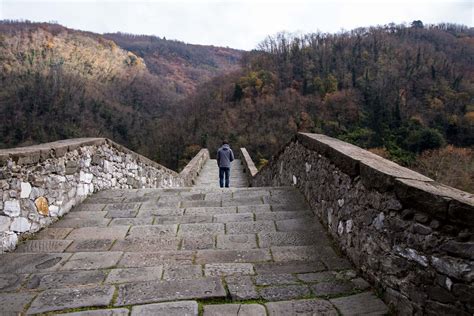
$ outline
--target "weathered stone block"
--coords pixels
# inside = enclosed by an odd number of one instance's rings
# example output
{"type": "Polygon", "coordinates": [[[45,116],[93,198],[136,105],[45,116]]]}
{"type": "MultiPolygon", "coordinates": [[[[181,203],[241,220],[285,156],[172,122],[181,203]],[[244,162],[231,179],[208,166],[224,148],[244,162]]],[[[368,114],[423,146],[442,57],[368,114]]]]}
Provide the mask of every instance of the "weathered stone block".
{"type": "MultiPolygon", "coordinates": [[[[162,237],[166,236],[170,237],[175,236],[179,225],[152,225],[136,226],[132,226],[128,235],[129,238],[142,238],[142,239],[162,237]]],[[[121,226],[116,226],[119,227],[121,226]]]]}
{"type": "Polygon", "coordinates": [[[91,306],[107,306],[111,302],[114,292],[114,287],[110,286],[101,286],[97,287],[87,288],[67,289],[47,290],[41,293],[33,302],[28,310],[28,314],[43,313],[53,311],[91,306]]]}
{"type": "Polygon", "coordinates": [[[188,265],[193,264],[194,256],[194,252],[181,250],[182,251],[171,251],[149,252],[143,252],[135,253],[137,252],[124,253],[124,254],[118,265],[120,267],[142,267],[162,265],[166,263],[173,264],[183,264],[188,265]]]}
{"type": "Polygon", "coordinates": [[[238,275],[239,276],[229,276],[225,278],[229,292],[233,300],[243,300],[256,299],[260,297],[259,293],[258,293],[256,288],[252,281],[251,277],[238,275]]]}
{"type": "Polygon", "coordinates": [[[160,280],[163,272],[163,266],[156,266],[154,267],[131,268],[123,269],[115,269],[111,270],[106,279],[105,283],[119,283],[136,282],[145,281],[160,280]]]}
{"type": "Polygon", "coordinates": [[[311,286],[311,291],[317,296],[330,296],[335,295],[350,294],[354,290],[354,286],[351,282],[338,280],[339,281],[321,282],[311,286]]]}
{"type": "Polygon", "coordinates": [[[283,286],[273,286],[265,287],[260,289],[260,294],[263,299],[270,301],[279,301],[291,299],[295,299],[302,298],[306,296],[310,295],[310,289],[305,285],[285,285],[283,286]]]}
{"type": "Polygon", "coordinates": [[[254,267],[257,273],[257,274],[270,273],[302,273],[315,272],[319,271],[326,270],[325,266],[319,261],[307,261],[309,262],[301,261],[289,261],[287,262],[277,262],[259,263],[255,263],[254,267]]]}
{"type": "Polygon", "coordinates": [[[217,248],[220,249],[241,250],[239,249],[251,249],[258,248],[255,234],[240,234],[238,235],[217,235],[217,248]]]}
{"type": "Polygon", "coordinates": [[[309,300],[286,301],[278,302],[273,302],[265,304],[267,308],[269,316],[289,315],[293,315],[303,312],[309,315],[329,315],[334,316],[338,315],[337,310],[327,301],[316,299],[311,299],[309,300]]]}
{"type": "Polygon", "coordinates": [[[128,316],[130,311],[128,309],[124,308],[117,308],[115,309],[109,309],[93,310],[89,310],[78,312],[68,313],[62,314],[60,315],[69,316],[128,316]]]}
{"type": "Polygon", "coordinates": [[[0,293],[0,313],[6,315],[19,315],[23,314],[25,307],[31,302],[35,295],[34,293],[0,293]]]}
{"type": "Polygon", "coordinates": [[[135,237],[128,237],[124,240],[118,239],[114,244],[111,250],[116,251],[139,252],[150,252],[166,250],[177,250],[180,242],[180,238],[176,237],[165,236],[161,237],[145,238],[135,237]]]}
{"type": "Polygon", "coordinates": [[[299,281],[296,277],[291,274],[287,273],[279,273],[271,274],[273,273],[269,273],[267,274],[263,274],[255,276],[255,281],[256,285],[262,286],[275,285],[280,285],[295,284],[299,283],[299,281]]]}
{"type": "Polygon", "coordinates": [[[78,239],[80,240],[76,240],[67,248],[67,252],[86,252],[105,251],[110,250],[110,248],[114,242],[114,240],[112,239],[78,239]]]}
{"type": "Polygon", "coordinates": [[[215,239],[214,235],[209,235],[205,234],[203,235],[197,235],[193,236],[193,235],[183,237],[182,242],[181,249],[186,250],[194,250],[209,249],[213,249],[215,245],[215,239]]]}
{"type": "Polygon", "coordinates": [[[226,224],[226,234],[249,234],[263,232],[268,232],[275,231],[275,225],[273,221],[257,221],[253,222],[231,222],[226,224]]]}
{"type": "Polygon", "coordinates": [[[64,252],[65,250],[72,242],[71,240],[50,240],[44,239],[46,240],[28,240],[18,246],[16,250],[17,253],[23,252],[30,253],[46,253],[50,252],[55,253],[64,252]]]}
{"type": "Polygon", "coordinates": [[[216,234],[221,233],[223,234],[225,232],[223,223],[205,223],[201,224],[181,224],[179,230],[179,235],[191,236],[195,235],[204,234],[216,234]]]}
{"type": "Polygon", "coordinates": [[[33,254],[29,253],[7,253],[0,256],[0,274],[19,273],[29,273],[53,271],[57,271],[72,254],[61,253],[49,254],[37,253],[33,254]]]}
{"type": "Polygon", "coordinates": [[[343,315],[383,314],[385,314],[388,312],[388,308],[383,301],[376,297],[373,293],[369,292],[358,294],[350,296],[332,299],[329,301],[334,304],[343,315]]]}
{"type": "MultiPolygon", "coordinates": [[[[10,292],[18,290],[22,284],[25,279],[27,275],[21,274],[0,274],[0,292],[10,292]]],[[[1,307],[0,310],[1,312],[1,307]]]]}
{"type": "Polygon", "coordinates": [[[21,207],[20,209],[20,204],[18,200],[6,200],[8,201],[4,201],[3,209],[3,213],[11,217],[15,217],[20,215],[21,207]]]}
{"type": "Polygon", "coordinates": [[[203,270],[201,265],[175,265],[170,263],[165,265],[163,277],[163,280],[183,280],[201,278],[204,276],[203,270]]]}
{"type": "Polygon", "coordinates": [[[106,276],[106,271],[96,270],[94,271],[74,271],[60,272],[48,273],[34,274],[30,276],[26,285],[27,289],[38,289],[42,290],[49,289],[70,288],[74,288],[80,285],[97,285],[103,282],[106,276]]]}
{"type": "Polygon", "coordinates": [[[226,293],[221,280],[218,278],[201,278],[203,279],[174,281],[159,281],[151,282],[131,283],[119,285],[117,301],[115,305],[120,306],[134,304],[138,304],[187,299],[201,299],[225,297],[226,293]]]}
{"type": "Polygon", "coordinates": [[[204,305],[203,316],[218,316],[222,315],[235,316],[243,315],[260,316],[266,316],[266,311],[263,305],[256,304],[225,304],[221,305],[204,305]]]}
{"type": "Polygon", "coordinates": [[[180,302],[175,302],[161,303],[151,304],[139,306],[134,306],[132,309],[132,316],[144,316],[167,315],[179,315],[194,316],[198,316],[198,303],[195,301],[182,301],[180,302]]]}
{"type": "Polygon", "coordinates": [[[68,235],[68,239],[74,240],[75,239],[89,239],[93,237],[97,239],[123,239],[127,233],[129,227],[125,226],[116,226],[112,227],[83,227],[75,229],[68,235]]]}
{"type": "Polygon", "coordinates": [[[85,270],[100,269],[109,268],[115,266],[121,257],[123,252],[83,252],[85,253],[78,252],[80,253],[75,253],[61,269],[62,270],[85,270]]]}
{"type": "Polygon", "coordinates": [[[253,265],[249,263],[212,263],[204,265],[204,272],[206,276],[222,276],[243,275],[253,275],[254,273],[253,265]]]}
{"type": "Polygon", "coordinates": [[[201,250],[197,251],[196,262],[200,264],[213,263],[250,262],[254,262],[271,261],[270,251],[263,249],[255,249],[253,250],[201,250]]]}

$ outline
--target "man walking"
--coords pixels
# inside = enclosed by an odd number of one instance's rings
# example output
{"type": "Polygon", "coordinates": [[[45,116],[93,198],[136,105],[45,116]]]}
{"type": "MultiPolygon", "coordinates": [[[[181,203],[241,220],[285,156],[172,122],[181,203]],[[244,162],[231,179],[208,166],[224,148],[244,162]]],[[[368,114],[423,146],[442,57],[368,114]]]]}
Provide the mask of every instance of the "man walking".
{"type": "Polygon", "coordinates": [[[234,159],[234,154],[228,143],[228,141],[224,140],[221,147],[217,150],[217,163],[219,167],[219,183],[221,188],[224,188],[224,182],[227,189],[229,186],[230,169],[231,163],[234,159]]]}

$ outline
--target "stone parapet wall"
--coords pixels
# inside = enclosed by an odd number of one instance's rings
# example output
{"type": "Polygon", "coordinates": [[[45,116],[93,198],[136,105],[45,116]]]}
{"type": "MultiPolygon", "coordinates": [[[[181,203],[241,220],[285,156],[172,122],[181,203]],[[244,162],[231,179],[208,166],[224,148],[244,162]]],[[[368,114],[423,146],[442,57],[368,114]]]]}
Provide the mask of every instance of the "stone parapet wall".
{"type": "Polygon", "coordinates": [[[205,163],[210,158],[210,154],[208,149],[201,149],[199,153],[194,157],[180,173],[180,175],[183,180],[184,186],[191,186],[195,184],[195,181],[205,163]]]}
{"type": "Polygon", "coordinates": [[[179,174],[108,139],[102,138],[83,138],[60,141],[27,147],[0,150],[0,232],[1,252],[11,250],[16,246],[19,237],[37,231],[53,222],[66,213],[74,206],[81,202],[89,195],[95,192],[107,189],[125,189],[179,187],[192,183],[208,156],[205,151],[201,151],[191,165],[186,167],[184,173],[179,174]]]}
{"type": "Polygon", "coordinates": [[[438,183],[424,176],[350,144],[322,135],[300,133],[252,179],[252,186],[282,186],[293,185],[300,189],[339,247],[381,292],[386,302],[392,305],[401,314],[473,315],[474,311],[474,195],[438,183]]]}
{"type": "Polygon", "coordinates": [[[244,166],[244,171],[246,174],[249,184],[252,180],[256,174],[257,174],[258,170],[255,165],[248,152],[245,148],[240,148],[240,156],[241,161],[244,166]]]}

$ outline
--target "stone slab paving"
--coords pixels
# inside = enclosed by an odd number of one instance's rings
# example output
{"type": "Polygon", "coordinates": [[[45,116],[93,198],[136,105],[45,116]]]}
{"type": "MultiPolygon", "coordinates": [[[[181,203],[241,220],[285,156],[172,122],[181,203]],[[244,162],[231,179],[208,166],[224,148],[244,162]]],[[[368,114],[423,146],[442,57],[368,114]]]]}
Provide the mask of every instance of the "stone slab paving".
{"type": "Polygon", "coordinates": [[[337,298],[330,300],[331,303],[344,315],[382,315],[388,313],[388,309],[386,305],[372,293],[368,292],[360,294],[337,298]]]}
{"type": "MultiPolygon", "coordinates": [[[[204,165],[196,182],[196,187],[217,188],[219,187],[219,171],[217,163],[217,160],[209,159],[204,165]]],[[[248,182],[246,176],[244,172],[244,167],[239,159],[235,159],[231,164],[230,175],[230,187],[236,188],[243,187],[248,187],[248,182]]]]}
{"type": "Polygon", "coordinates": [[[147,303],[191,299],[225,298],[227,294],[220,278],[203,278],[199,279],[164,281],[151,281],[147,282],[127,283],[118,286],[118,295],[115,306],[120,306],[147,303]]]}
{"type": "Polygon", "coordinates": [[[74,316],[128,316],[130,311],[128,309],[124,308],[118,308],[116,309],[112,309],[94,310],[82,311],[78,312],[66,313],[61,314],[61,315],[74,316]]]}
{"type": "Polygon", "coordinates": [[[208,305],[204,306],[203,312],[203,316],[220,316],[224,315],[229,316],[266,316],[266,311],[264,306],[257,304],[218,304],[216,305],[208,305]]]}
{"type": "Polygon", "coordinates": [[[97,286],[99,287],[81,288],[75,288],[61,289],[47,290],[38,295],[31,305],[28,310],[28,314],[32,314],[43,313],[53,311],[91,306],[108,306],[112,300],[115,288],[111,286],[97,286]]]}
{"type": "Polygon", "coordinates": [[[300,194],[293,188],[246,188],[245,176],[236,164],[232,172],[231,188],[217,188],[217,169],[211,160],[203,170],[196,187],[173,189],[148,189],[103,191],[87,199],[51,227],[44,229],[30,239],[21,243],[15,252],[0,255],[0,314],[65,312],[74,315],[292,315],[378,314],[387,312],[385,304],[373,294],[369,284],[354,271],[349,261],[334,251],[329,237],[300,194]]]}
{"type": "Polygon", "coordinates": [[[199,312],[198,307],[198,303],[195,301],[182,301],[178,302],[161,303],[153,304],[133,306],[131,316],[145,316],[168,315],[191,316],[198,316],[199,312]]]}
{"type": "MultiPolygon", "coordinates": [[[[329,302],[324,300],[316,299],[308,299],[306,300],[299,300],[289,301],[273,302],[265,304],[269,315],[270,316],[298,315],[324,315],[337,316],[338,313],[334,306],[329,302]]],[[[364,315],[363,313],[358,315],[364,315]]]]}

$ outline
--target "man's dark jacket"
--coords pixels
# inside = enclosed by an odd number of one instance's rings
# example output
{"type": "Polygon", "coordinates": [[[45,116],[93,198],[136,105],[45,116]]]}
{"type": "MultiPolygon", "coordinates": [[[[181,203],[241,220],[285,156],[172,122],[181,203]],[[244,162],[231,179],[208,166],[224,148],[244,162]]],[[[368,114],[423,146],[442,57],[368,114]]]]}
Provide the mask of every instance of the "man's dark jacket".
{"type": "Polygon", "coordinates": [[[218,149],[217,156],[217,162],[219,167],[222,168],[230,168],[231,164],[231,163],[234,159],[234,155],[232,150],[228,144],[224,144],[218,149]]]}

